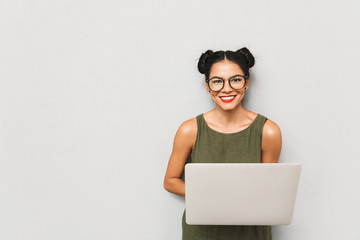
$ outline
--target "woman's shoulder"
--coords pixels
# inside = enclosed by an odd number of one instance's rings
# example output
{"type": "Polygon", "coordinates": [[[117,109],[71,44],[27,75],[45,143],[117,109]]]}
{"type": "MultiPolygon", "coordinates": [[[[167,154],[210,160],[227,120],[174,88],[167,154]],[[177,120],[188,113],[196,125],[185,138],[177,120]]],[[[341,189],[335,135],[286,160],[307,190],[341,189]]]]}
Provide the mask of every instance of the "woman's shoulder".
{"type": "Polygon", "coordinates": [[[280,137],[281,139],[281,132],[280,128],[277,123],[272,120],[268,118],[263,115],[266,119],[263,128],[263,137],[273,139],[277,139],[280,137]]]}
{"type": "Polygon", "coordinates": [[[196,117],[194,117],[183,122],[180,126],[176,134],[176,135],[175,139],[179,139],[176,141],[181,143],[181,145],[192,147],[190,148],[192,149],[193,148],[197,137],[197,122],[196,117]]]}
{"type": "Polygon", "coordinates": [[[281,131],[279,127],[275,122],[270,119],[267,119],[263,127],[262,140],[262,162],[271,163],[277,163],[279,158],[279,156],[281,151],[282,141],[281,131]]]}
{"type": "Polygon", "coordinates": [[[180,126],[178,131],[181,135],[185,135],[187,137],[196,137],[197,133],[197,116],[192,118],[191,118],[184,121],[180,126]]]}
{"type": "Polygon", "coordinates": [[[257,113],[249,111],[250,116],[251,116],[254,118],[258,117],[262,119],[263,125],[263,137],[277,138],[281,137],[281,131],[277,123],[270,119],[265,115],[261,113],[257,113]]]}

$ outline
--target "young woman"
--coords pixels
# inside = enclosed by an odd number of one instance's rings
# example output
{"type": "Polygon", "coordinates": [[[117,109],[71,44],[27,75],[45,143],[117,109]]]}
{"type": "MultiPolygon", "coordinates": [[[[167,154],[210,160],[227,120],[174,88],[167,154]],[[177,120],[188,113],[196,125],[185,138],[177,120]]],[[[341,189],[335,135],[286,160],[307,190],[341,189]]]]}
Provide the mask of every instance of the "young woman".
{"type": "MultiPolygon", "coordinates": [[[[198,71],[205,75],[206,89],[216,105],[214,109],[183,122],[177,131],[164,180],[164,188],[170,192],[185,197],[185,183],[183,179],[183,172],[186,162],[206,163],[217,163],[221,162],[232,163],[277,163],[282,146],[281,132],[277,124],[264,116],[248,110],[242,106],[242,100],[249,87],[250,78],[249,69],[255,64],[255,59],[249,50],[244,47],[236,51],[216,51],[208,50],[201,55],[198,64],[198,71]]],[[[271,226],[227,225],[189,225],[185,223],[186,214],[184,209],[182,220],[182,240],[189,240],[197,239],[210,240],[223,239],[230,240],[268,240],[272,239],[271,226]]]]}

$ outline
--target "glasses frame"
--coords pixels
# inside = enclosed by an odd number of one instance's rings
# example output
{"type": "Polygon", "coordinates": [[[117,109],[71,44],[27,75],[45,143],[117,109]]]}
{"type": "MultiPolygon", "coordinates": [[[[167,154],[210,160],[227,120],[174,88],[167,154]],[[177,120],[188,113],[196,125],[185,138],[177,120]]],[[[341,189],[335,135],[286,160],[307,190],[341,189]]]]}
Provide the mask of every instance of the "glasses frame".
{"type": "MultiPolygon", "coordinates": [[[[237,74],[238,75],[231,76],[231,77],[227,79],[230,87],[235,90],[240,90],[244,88],[249,77],[249,75],[245,75],[237,74]],[[244,78],[245,82],[244,86],[243,87],[239,89],[233,88],[230,82],[233,78],[237,77],[240,76],[244,78]]],[[[213,77],[209,79],[207,79],[205,80],[210,90],[214,92],[218,92],[222,90],[224,88],[226,79],[219,77],[215,76],[217,77],[213,77]],[[209,85],[210,80],[212,80],[213,79],[221,79],[223,81],[223,85],[220,90],[215,91],[211,89],[210,84],[209,85]]]]}

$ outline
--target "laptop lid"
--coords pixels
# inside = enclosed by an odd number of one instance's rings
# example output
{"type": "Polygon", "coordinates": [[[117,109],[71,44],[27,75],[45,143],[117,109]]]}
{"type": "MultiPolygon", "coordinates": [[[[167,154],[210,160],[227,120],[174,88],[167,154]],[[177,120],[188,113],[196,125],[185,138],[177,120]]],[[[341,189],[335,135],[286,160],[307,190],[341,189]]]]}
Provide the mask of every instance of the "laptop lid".
{"type": "Polygon", "coordinates": [[[301,164],[297,163],[189,163],[185,165],[185,187],[186,223],[200,225],[289,225],[292,219],[300,175],[301,169],[301,164]]]}

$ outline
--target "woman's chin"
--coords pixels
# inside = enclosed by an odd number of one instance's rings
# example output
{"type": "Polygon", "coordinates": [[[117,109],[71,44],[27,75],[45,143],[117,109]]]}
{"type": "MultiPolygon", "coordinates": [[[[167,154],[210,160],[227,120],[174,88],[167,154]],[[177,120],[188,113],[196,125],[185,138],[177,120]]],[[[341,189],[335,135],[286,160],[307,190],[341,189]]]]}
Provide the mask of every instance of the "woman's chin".
{"type": "Polygon", "coordinates": [[[241,102],[238,103],[234,102],[235,103],[219,103],[217,104],[219,108],[223,110],[224,111],[232,111],[240,107],[241,106],[241,102]]]}

